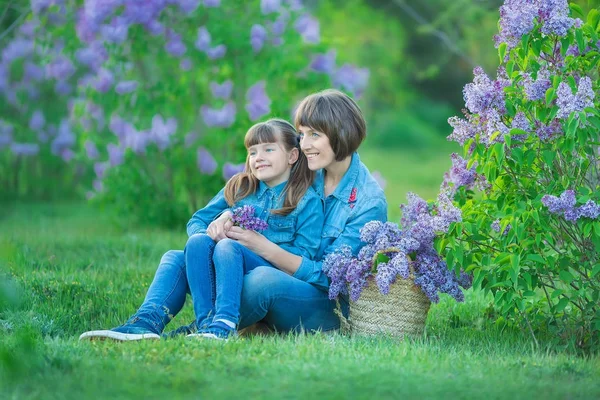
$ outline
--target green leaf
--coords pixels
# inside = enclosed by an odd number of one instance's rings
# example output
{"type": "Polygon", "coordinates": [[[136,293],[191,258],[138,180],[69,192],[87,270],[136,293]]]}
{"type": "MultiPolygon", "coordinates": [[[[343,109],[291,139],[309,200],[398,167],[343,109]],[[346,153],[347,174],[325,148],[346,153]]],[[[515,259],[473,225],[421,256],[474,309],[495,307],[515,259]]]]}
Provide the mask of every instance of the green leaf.
{"type": "Polygon", "coordinates": [[[592,270],[591,275],[592,278],[596,276],[600,271],[600,264],[596,264],[592,270]]]}
{"type": "Polygon", "coordinates": [[[503,63],[504,63],[506,54],[507,44],[503,42],[504,43],[501,43],[498,49],[498,52],[501,65],[503,63]]]}
{"type": "Polygon", "coordinates": [[[563,297],[563,299],[562,297],[554,308],[555,313],[556,312],[562,312],[569,303],[569,299],[567,297],[563,297]]]}
{"type": "Polygon", "coordinates": [[[600,19],[600,13],[597,8],[592,8],[589,12],[587,18],[587,24],[591,26],[591,27],[595,32],[598,28],[600,19]]]}
{"type": "Polygon", "coordinates": [[[582,9],[579,5],[574,3],[570,3],[569,6],[570,10],[571,8],[572,14],[573,16],[578,17],[583,19],[585,16],[582,9]]]}
{"type": "Polygon", "coordinates": [[[542,264],[546,264],[546,262],[543,257],[542,257],[538,254],[528,254],[526,258],[526,260],[528,260],[536,262],[542,264]]]}
{"type": "Polygon", "coordinates": [[[579,51],[582,53],[585,51],[586,45],[583,35],[583,31],[581,29],[577,29],[576,32],[576,39],[579,51]]]}
{"type": "Polygon", "coordinates": [[[556,92],[555,88],[551,87],[546,91],[545,98],[547,106],[548,105],[550,105],[552,101],[556,98],[556,96],[555,92],[556,92]]]}
{"type": "Polygon", "coordinates": [[[542,155],[544,159],[544,160],[548,166],[552,167],[553,162],[556,155],[555,151],[545,150],[542,155]]]}
{"type": "Polygon", "coordinates": [[[561,270],[559,273],[561,280],[567,284],[570,284],[574,279],[574,277],[569,271],[565,270],[561,270]]]}

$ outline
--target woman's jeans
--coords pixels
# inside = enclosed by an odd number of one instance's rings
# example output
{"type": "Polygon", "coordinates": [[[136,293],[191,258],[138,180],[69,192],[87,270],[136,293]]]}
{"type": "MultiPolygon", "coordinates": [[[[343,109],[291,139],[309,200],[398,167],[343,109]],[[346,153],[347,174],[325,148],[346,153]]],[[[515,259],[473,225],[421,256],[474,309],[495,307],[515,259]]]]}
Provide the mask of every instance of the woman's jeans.
{"type": "MultiPolygon", "coordinates": [[[[262,320],[275,330],[282,332],[308,330],[318,330],[327,331],[339,328],[339,320],[334,311],[336,305],[334,301],[329,300],[327,292],[320,290],[313,286],[271,266],[266,262],[255,266],[259,257],[234,241],[222,240],[217,245],[211,240],[195,239],[206,235],[193,235],[188,242],[185,251],[171,250],[164,254],[142,305],[132,318],[141,319],[154,327],[156,333],[160,334],[168,323],[183,307],[187,293],[199,292],[194,297],[194,309],[198,322],[205,324],[211,313],[216,313],[215,318],[229,319],[235,317],[236,300],[235,295],[220,303],[215,288],[223,281],[217,276],[222,275],[225,280],[230,271],[234,283],[240,278],[239,270],[226,271],[233,266],[222,262],[218,268],[225,270],[225,275],[210,268],[210,263],[206,262],[207,268],[194,268],[201,264],[199,252],[203,251],[204,260],[210,260],[209,254],[213,251],[213,260],[218,245],[223,242],[224,252],[216,257],[230,257],[229,251],[243,255],[245,261],[250,261],[243,273],[242,289],[239,305],[239,319],[231,322],[237,322],[240,329],[262,320]],[[193,264],[191,268],[186,268],[186,257],[193,264]],[[191,253],[198,254],[197,259],[192,260],[191,253]]],[[[346,302],[340,301],[345,314],[347,310],[346,302]]],[[[237,290],[233,284],[231,292],[237,290]]]]}

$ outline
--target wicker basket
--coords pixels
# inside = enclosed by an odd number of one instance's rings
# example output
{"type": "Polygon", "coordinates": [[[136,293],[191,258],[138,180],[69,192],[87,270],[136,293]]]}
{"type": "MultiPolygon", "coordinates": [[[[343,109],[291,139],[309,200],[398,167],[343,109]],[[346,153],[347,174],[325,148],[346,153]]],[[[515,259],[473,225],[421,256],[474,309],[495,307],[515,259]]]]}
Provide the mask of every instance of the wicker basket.
{"type": "MultiPolygon", "coordinates": [[[[390,287],[388,295],[383,295],[373,280],[364,288],[359,299],[355,302],[350,302],[350,311],[348,321],[341,320],[343,326],[350,330],[351,335],[376,335],[381,334],[402,337],[406,335],[414,336],[423,334],[428,311],[431,303],[427,296],[414,283],[414,278],[412,274],[406,280],[399,277],[390,287]]],[[[392,252],[396,249],[386,249],[386,252],[392,252]]]]}

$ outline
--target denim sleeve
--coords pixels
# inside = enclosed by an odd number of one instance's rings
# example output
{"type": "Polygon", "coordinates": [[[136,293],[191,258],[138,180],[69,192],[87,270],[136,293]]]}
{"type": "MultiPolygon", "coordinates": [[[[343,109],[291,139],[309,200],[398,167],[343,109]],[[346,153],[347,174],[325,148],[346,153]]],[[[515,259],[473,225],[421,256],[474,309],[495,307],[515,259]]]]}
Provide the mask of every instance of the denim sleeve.
{"type": "Polygon", "coordinates": [[[188,236],[200,233],[206,233],[207,228],[210,223],[224,211],[229,208],[229,206],[224,197],[224,189],[221,189],[217,195],[211,199],[207,205],[201,209],[195,212],[187,224],[187,232],[188,236]]]}
{"type": "MultiPolygon", "coordinates": [[[[363,203],[365,208],[358,211],[346,224],[341,234],[324,250],[323,257],[339,248],[343,245],[348,245],[352,248],[353,254],[357,254],[361,246],[360,235],[360,229],[368,222],[374,220],[378,220],[383,222],[387,221],[387,203],[384,197],[378,197],[369,199],[363,203]]],[[[322,270],[322,259],[318,261],[314,261],[304,256],[300,266],[293,276],[312,284],[322,290],[327,290],[329,286],[329,281],[327,276],[322,270]]]]}
{"type": "Polygon", "coordinates": [[[280,245],[281,247],[291,253],[305,258],[314,259],[320,247],[321,233],[324,223],[324,216],[323,203],[319,195],[313,194],[305,201],[301,210],[299,211],[296,223],[296,231],[293,243],[280,245]]]}

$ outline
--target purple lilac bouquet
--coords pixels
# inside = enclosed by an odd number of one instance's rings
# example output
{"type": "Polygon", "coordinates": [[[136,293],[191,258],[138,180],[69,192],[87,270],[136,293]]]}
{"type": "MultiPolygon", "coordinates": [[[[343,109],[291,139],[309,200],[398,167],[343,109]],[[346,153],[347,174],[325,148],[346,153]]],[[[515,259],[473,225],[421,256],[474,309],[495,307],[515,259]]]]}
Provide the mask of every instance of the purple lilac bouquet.
{"type": "Polygon", "coordinates": [[[235,226],[239,226],[244,229],[251,230],[258,232],[264,231],[269,227],[266,221],[254,216],[255,212],[255,208],[250,205],[244,205],[244,206],[236,208],[233,211],[232,220],[235,226]]]}
{"type": "Polygon", "coordinates": [[[464,301],[464,295],[460,287],[467,289],[471,286],[472,278],[462,270],[458,276],[448,268],[446,263],[435,250],[434,241],[438,234],[447,232],[452,222],[461,222],[461,213],[452,203],[444,190],[438,197],[436,204],[430,204],[413,193],[408,193],[408,203],[400,206],[403,212],[400,226],[390,222],[370,221],[360,230],[361,240],[364,244],[357,256],[353,256],[351,248],[345,245],[337,251],[326,256],[323,265],[323,270],[331,280],[329,296],[332,300],[341,294],[349,294],[351,301],[357,301],[364,289],[373,279],[382,294],[388,294],[391,286],[398,278],[407,279],[412,275],[415,282],[433,303],[439,301],[439,292],[448,294],[458,301],[464,301]]]}

